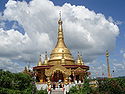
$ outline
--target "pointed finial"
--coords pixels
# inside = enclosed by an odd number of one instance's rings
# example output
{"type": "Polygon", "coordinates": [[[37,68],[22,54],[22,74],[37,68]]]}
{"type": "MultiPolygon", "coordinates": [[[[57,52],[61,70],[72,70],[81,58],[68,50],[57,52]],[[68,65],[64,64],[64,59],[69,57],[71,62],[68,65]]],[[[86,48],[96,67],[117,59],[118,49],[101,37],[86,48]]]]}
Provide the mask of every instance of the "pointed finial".
{"type": "Polygon", "coordinates": [[[80,58],[81,64],[84,65],[84,61],[83,60],[82,55],[81,53],[80,58]]]}
{"type": "MultiPolygon", "coordinates": [[[[61,14],[61,10],[59,13],[59,19],[58,24],[60,25],[62,25],[61,14]]],[[[63,26],[61,26],[61,27],[62,27],[63,26]]]]}
{"type": "Polygon", "coordinates": [[[47,55],[47,51],[45,51],[45,59],[47,60],[48,59],[47,55]]]}
{"type": "Polygon", "coordinates": [[[107,49],[106,52],[106,57],[109,57],[109,53],[107,49]]]}
{"type": "Polygon", "coordinates": [[[39,57],[38,66],[41,66],[42,64],[41,54],[39,57]]]}
{"type": "Polygon", "coordinates": [[[80,52],[78,50],[78,59],[80,56],[80,52]]]}
{"type": "Polygon", "coordinates": [[[76,61],[78,65],[81,65],[81,63],[79,51],[78,52],[78,56],[77,61],[76,61]]]}
{"type": "Polygon", "coordinates": [[[47,65],[48,64],[48,60],[47,51],[45,53],[45,59],[44,64],[47,65]]]}
{"type": "Polygon", "coordinates": [[[61,21],[61,11],[60,10],[59,15],[60,17],[59,17],[61,21]]]}
{"type": "Polygon", "coordinates": [[[78,60],[80,60],[80,52],[78,50],[78,60]]]}

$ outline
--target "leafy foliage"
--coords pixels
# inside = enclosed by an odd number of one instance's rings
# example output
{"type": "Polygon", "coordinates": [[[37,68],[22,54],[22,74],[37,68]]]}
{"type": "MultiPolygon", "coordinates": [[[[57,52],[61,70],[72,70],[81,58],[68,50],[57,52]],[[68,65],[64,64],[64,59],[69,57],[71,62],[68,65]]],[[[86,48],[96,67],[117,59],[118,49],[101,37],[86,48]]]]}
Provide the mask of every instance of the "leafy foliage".
{"type": "Polygon", "coordinates": [[[98,80],[99,86],[99,92],[101,92],[103,94],[107,93],[108,94],[125,94],[125,79],[117,78],[113,78],[109,79],[104,79],[98,80]]]}
{"type": "Polygon", "coordinates": [[[89,80],[87,79],[85,79],[84,84],[82,86],[80,85],[75,86],[71,88],[69,94],[93,94],[92,89],[89,84],[89,80]]]}
{"type": "Polygon", "coordinates": [[[96,79],[98,82],[98,87],[91,87],[89,84],[90,80],[91,82],[92,80],[85,79],[85,82],[82,87],[76,86],[72,87],[70,90],[69,94],[125,94],[125,79],[119,78],[115,78],[107,79],[109,78],[105,79],[96,79]]]}
{"type": "Polygon", "coordinates": [[[32,76],[31,78],[28,74],[22,73],[12,73],[8,71],[2,71],[1,69],[0,74],[0,94],[47,94],[47,91],[45,90],[39,90],[41,91],[36,90],[36,87],[34,83],[32,82],[34,82],[32,78],[32,76]]]}

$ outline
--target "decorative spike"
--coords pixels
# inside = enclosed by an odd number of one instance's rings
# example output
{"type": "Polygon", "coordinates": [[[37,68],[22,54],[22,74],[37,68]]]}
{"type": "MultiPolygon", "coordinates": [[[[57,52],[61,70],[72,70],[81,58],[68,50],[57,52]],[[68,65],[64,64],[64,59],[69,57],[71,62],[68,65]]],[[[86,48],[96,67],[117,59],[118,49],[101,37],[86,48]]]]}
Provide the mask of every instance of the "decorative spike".
{"type": "Polygon", "coordinates": [[[45,59],[44,64],[47,65],[48,64],[48,60],[47,51],[45,53],[45,59]]]}
{"type": "Polygon", "coordinates": [[[78,50],[78,55],[77,64],[80,65],[81,65],[81,63],[79,51],[78,50]]]}
{"type": "Polygon", "coordinates": [[[48,60],[47,51],[45,53],[45,60],[48,60]]]}
{"type": "Polygon", "coordinates": [[[80,54],[78,50],[78,58],[80,61],[80,54]]]}
{"type": "Polygon", "coordinates": [[[59,19],[61,20],[61,12],[60,10],[59,17],[60,15],[59,19]]]}
{"type": "Polygon", "coordinates": [[[41,66],[42,64],[41,56],[40,54],[39,59],[38,66],[41,66]]]}
{"type": "Polygon", "coordinates": [[[108,78],[111,78],[110,70],[109,59],[109,53],[107,49],[106,51],[106,56],[107,68],[108,74],[108,78]]]}
{"type": "Polygon", "coordinates": [[[106,57],[109,57],[109,53],[107,49],[106,52],[106,57]]]}
{"type": "Polygon", "coordinates": [[[82,55],[80,55],[81,66],[82,65],[84,65],[84,62],[82,58],[82,55]]]}

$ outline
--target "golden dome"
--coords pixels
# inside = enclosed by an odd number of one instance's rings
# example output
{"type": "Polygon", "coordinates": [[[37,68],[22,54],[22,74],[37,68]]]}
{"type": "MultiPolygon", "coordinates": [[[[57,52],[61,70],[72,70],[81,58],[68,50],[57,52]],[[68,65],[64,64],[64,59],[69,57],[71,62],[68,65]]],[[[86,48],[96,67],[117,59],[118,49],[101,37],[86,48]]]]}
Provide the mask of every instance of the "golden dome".
{"type": "Polygon", "coordinates": [[[69,50],[66,46],[64,42],[63,30],[62,26],[62,23],[61,16],[58,22],[58,38],[56,46],[52,51],[50,55],[50,61],[61,60],[62,58],[62,56],[64,56],[65,60],[74,61],[72,56],[69,50]]]}

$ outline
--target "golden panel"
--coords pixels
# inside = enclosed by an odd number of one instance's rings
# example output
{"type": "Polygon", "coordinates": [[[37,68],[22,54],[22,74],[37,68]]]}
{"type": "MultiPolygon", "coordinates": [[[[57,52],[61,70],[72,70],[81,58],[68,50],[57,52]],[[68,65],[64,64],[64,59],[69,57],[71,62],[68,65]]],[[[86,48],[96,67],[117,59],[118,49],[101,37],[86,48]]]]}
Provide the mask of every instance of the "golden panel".
{"type": "Polygon", "coordinates": [[[67,69],[64,67],[60,65],[56,65],[54,66],[49,69],[45,69],[45,75],[47,76],[51,76],[54,72],[58,70],[65,74],[66,75],[71,75],[71,69],[67,69]]]}
{"type": "Polygon", "coordinates": [[[65,65],[75,65],[75,63],[72,59],[72,61],[70,60],[66,60],[65,58],[65,64],[62,64],[61,61],[63,59],[60,59],[56,60],[50,60],[48,61],[48,65],[58,65],[56,64],[65,65]]]}
{"type": "Polygon", "coordinates": [[[77,71],[75,72],[79,71],[86,71],[86,69],[83,69],[79,67],[73,71],[77,71]]]}

